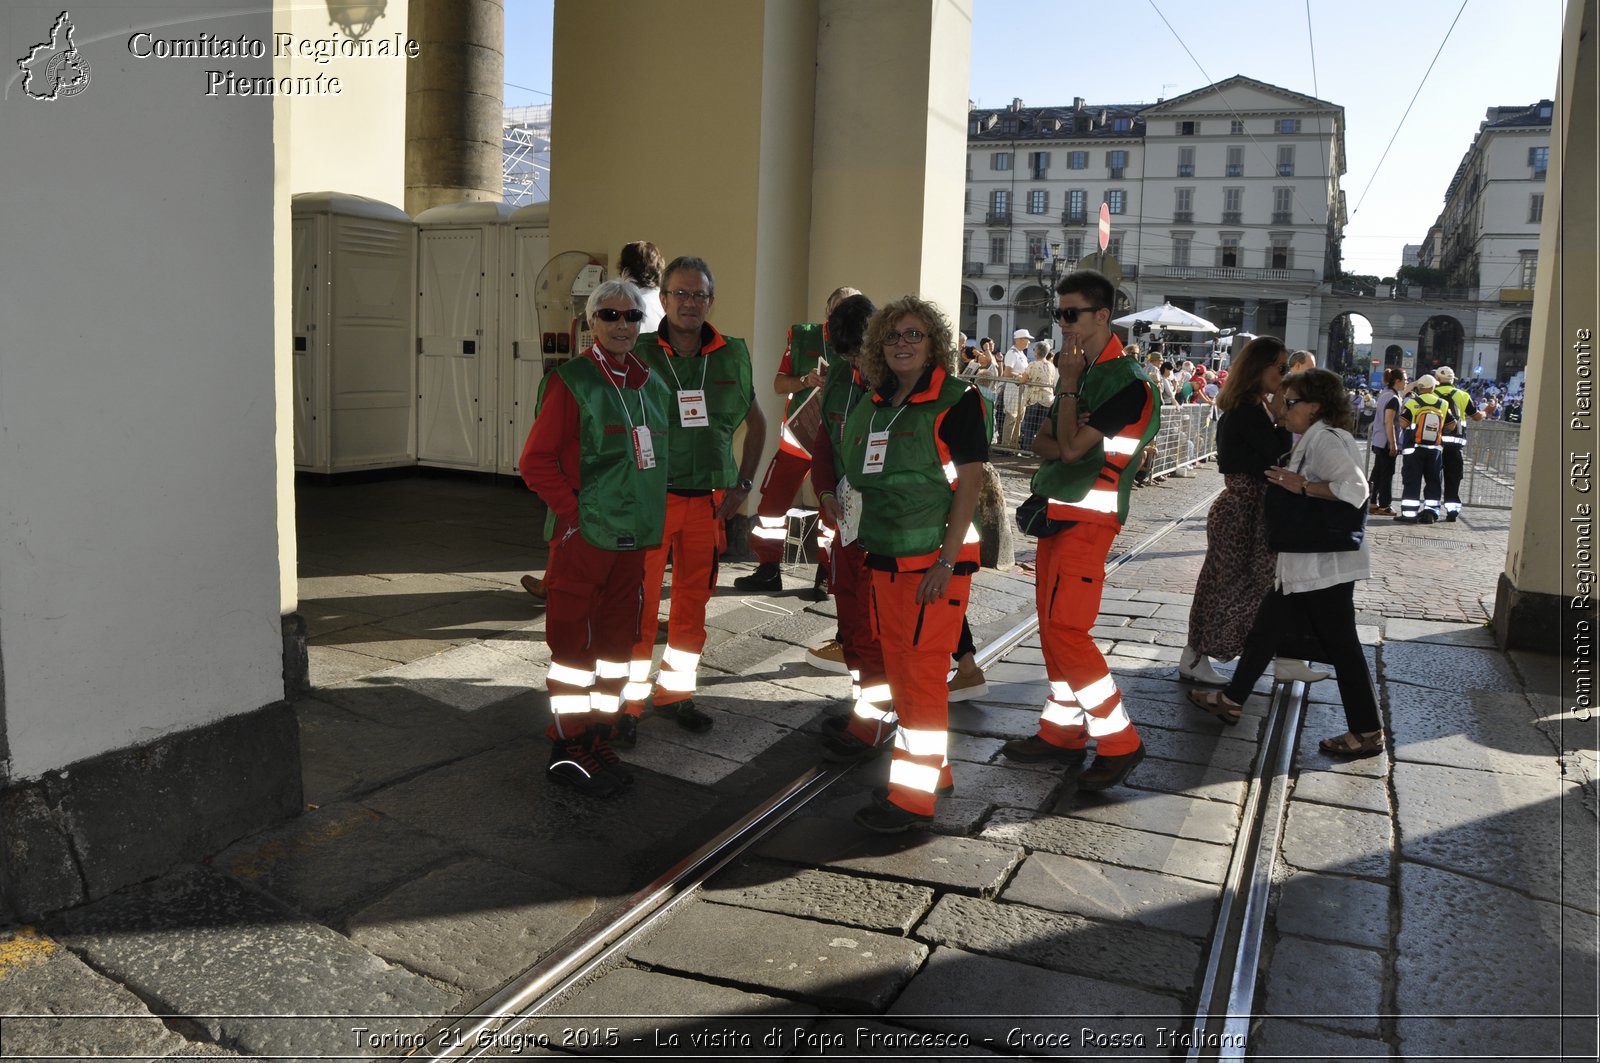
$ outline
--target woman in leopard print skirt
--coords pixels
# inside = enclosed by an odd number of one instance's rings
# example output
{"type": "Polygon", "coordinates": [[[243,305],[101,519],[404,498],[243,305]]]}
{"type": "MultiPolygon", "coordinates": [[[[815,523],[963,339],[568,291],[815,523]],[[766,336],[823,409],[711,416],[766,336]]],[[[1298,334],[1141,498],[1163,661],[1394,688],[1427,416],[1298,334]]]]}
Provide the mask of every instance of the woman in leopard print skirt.
{"type": "Polygon", "coordinates": [[[1264,515],[1267,469],[1278,464],[1293,442],[1288,432],[1276,425],[1283,412],[1282,381],[1287,369],[1287,348],[1277,337],[1257,336],[1234,359],[1227,379],[1215,402],[1222,415],[1217,428],[1218,469],[1225,477],[1225,487],[1211,508],[1207,520],[1207,551],[1196,587],[1189,619],[1188,640],[1178,667],[1181,678],[1220,686],[1228,679],[1213,668],[1210,659],[1230,660],[1238,655],[1261,603],[1271,589],[1276,555],[1267,549],[1264,515]]]}

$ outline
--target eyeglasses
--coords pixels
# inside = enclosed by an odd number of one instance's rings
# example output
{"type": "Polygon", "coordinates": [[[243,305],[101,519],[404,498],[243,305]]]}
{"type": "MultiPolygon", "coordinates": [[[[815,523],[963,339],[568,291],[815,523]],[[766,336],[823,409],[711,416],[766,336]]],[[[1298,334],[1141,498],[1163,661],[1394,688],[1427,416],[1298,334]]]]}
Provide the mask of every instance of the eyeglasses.
{"type": "Polygon", "coordinates": [[[1097,312],[1101,307],[1061,307],[1054,310],[1052,317],[1064,324],[1075,324],[1080,314],[1097,312]]]}
{"type": "Polygon", "coordinates": [[[1286,398],[1285,403],[1285,410],[1292,409],[1296,406],[1311,401],[1301,398],[1286,398]]]}
{"type": "Polygon", "coordinates": [[[645,317],[644,311],[636,309],[621,310],[602,307],[595,310],[595,316],[608,323],[614,323],[620,320],[624,320],[629,323],[636,324],[641,323],[645,317]]]}
{"type": "Polygon", "coordinates": [[[694,302],[709,302],[713,297],[712,292],[700,290],[671,289],[668,294],[681,301],[694,302]]]}
{"type": "Polygon", "coordinates": [[[913,344],[919,343],[928,335],[924,331],[913,329],[902,331],[889,331],[884,338],[884,347],[893,346],[904,340],[913,344]]]}

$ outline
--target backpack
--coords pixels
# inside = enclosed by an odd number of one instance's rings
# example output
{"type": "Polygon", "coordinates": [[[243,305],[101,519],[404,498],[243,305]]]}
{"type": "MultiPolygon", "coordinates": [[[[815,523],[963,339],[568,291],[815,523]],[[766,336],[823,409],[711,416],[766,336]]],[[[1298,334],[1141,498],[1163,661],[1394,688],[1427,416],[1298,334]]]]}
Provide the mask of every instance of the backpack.
{"type": "Polygon", "coordinates": [[[1439,405],[1422,404],[1419,400],[1414,421],[1414,440],[1417,445],[1430,446],[1441,446],[1445,432],[1448,404],[1443,402],[1439,405]]]}

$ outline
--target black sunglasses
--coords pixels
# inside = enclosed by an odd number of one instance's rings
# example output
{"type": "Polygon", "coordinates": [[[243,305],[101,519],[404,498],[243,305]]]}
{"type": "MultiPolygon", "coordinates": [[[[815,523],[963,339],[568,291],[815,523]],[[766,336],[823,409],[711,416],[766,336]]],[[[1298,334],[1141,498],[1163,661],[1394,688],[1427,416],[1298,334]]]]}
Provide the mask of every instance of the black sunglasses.
{"type": "Polygon", "coordinates": [[[603,321],[610,323],[625,320],[629,323],[641,323],[645,317],[644,311],[636,309],[620,310],[602,307],[595,310],[595,315],[603,321]]]}
{"type": "Polygon", "coordinates": [[[1062,307],[1054,310],[1052,316],[1063,324],[1075,324],[1080,314],[1097,312],[1101,307],[1062,307]]]}

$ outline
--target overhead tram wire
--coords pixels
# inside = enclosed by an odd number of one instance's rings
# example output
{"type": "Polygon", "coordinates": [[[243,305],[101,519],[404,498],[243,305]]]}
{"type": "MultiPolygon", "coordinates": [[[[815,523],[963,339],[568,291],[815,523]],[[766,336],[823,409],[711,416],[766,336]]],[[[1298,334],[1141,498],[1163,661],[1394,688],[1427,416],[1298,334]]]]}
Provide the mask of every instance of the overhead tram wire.
{"type": "Polygon", "coordinates": [[[1467,5],[1468,0],[1463,0],[1430,64],[1388,143],[1355,207],[1350,213],[1352,217],[1358,212],[1373,184],[1406,119],[1409,115],[1435,65],[1467,5]]]}
{"type": "Polygon", "coordinates": [[[509,87],[553,98],[552,94],[548,91],[542,90],[520,85],[507,81],[503,81],[503,86],[509,87]]]}
{"type": "MultiPolygon", "coordinates": [[[[1321,100],[1315,56],[1315,45],[1311,14],[1310,0],[1305,0],[1306,15],[1308,36],[1308,50],[1310,58],[1313,81],[1313,96],[1321,100]]],[[[1323,174],[1328,176],[1330,164],[1327,154],[1327,148],[1323,138],[1322,116],[1318,115],[1318,143],[1319,151],[1323,164],[1323,174]]]]}

